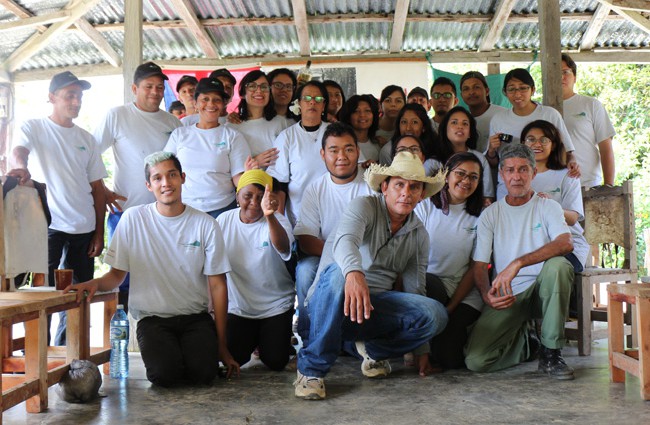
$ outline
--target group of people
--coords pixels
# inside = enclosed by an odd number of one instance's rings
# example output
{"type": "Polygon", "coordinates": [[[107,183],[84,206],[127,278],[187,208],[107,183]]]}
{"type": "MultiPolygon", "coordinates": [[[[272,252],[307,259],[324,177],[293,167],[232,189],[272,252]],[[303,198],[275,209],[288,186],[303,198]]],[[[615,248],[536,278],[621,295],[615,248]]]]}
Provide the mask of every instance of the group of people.
{"type": "Polygon", "coordinates": [[[27,120],[16,133],[11,150],[12,174],[25,184],[33,178],[47,183],[52,222],[48,239],[50,280],[56,267],[73,268],[78,300],[119,287],[120,300],[137,322],[137,336],[148,379],[156,385],[208,384],[217,376],[220,361],[230,377],[255,353],[272,370],[282,371],[296,353],[291,343],[294,308],[298,307],[297,332],[302,343],[297,354],[296,397],[321,400],[326,396],[324,379],[342,350],[360,359],[363,375],[374,378],[391,373],[390,358],[401,357],[423,377],[438,369],[465,368],[475,371],[494,371],[539,358],[539,370],[559,379],[573,379],[574,373],[561,356],[574,272],[583,269],[589,249],[579,223],[583,213],[580,187],[614,183],[613,129],[600,102],[574,93],[577,65],[564,54],[562,64],[565,115],[532,101],[536,83],[525,69],[514,69],[505,76],[503,91],[513,106],[512,110],[490,104],[488,83],[482,74],[472,70],[461,77],[460,93],[469,110],[459,106],[455,82],[438,77],[429,91],[416,86],[407,95],[400,86],[388,85],[377,99],[367,93],[348,97],[335,81],[309,81],[299,86],[294,73],[287,69],[249,71],[238,83],[228,69],[215,70],[208,78],[181,77],[176,88],[183,111],[176,116],[160,109],[167,75],[151,61],[136,68],[132,86],[135,102],[111,109],[92,135],[74,124],[89,83],[66,71],[53,77],[48,95],[53,111],[49,117],[27,120]],[[107,222],[109,244],[104,261],[112,267],[106,275],[93,279],[93,259],[103,251],[105,206],[110,210],[107,222]],[[107,174],[100,154],[111,147],[115,158],[112,190],[102,183],[107,174]],[[237,86],[241,99],[234,114],[225,110],[237,86]],[[532,322],[542,318],[540,336],[532,322]]]}

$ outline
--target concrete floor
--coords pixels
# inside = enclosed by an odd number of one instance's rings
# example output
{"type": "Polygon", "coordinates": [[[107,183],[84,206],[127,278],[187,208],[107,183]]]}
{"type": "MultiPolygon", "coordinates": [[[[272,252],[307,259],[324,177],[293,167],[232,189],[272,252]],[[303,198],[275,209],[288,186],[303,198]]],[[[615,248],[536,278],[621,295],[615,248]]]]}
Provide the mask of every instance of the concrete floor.
{"type": "Polygon", "coordinates": [[[606,340],[595,343],[592,357],[578,357],[576,346],[565,348],[565,360],[576,369],[576,381],[556,381],[536,372],[537,363],[528,363],[499,373],[475,374],[468,371],[450,371],[424,378],[418,377],[413,370],[406,369],[400,360],[391,361],[394,372],[385,380],[369,380],[361,375],[359,361],[349,357],[341,357],[326,380],[327,399],[323,401],[303,401],[294,397],[292,384],[296,372],[271,372],[262,366],[245,369],[239,378],[230,380],[218,379],[211,387],[171,389],[153,388],[146,379],[139,354],[131,353],[131,376],[124,384],[104,376],[103,397],[88,404],[69,404],[59,399],[52,387],[49,393],[49,411],[39,414],[26,414],[24,403],[4,412],[4,424],[327,424],[547,424],[553,423],[568,424],[650,424],[650,403],[640,399],[638,378],[629,375],[625,384],[609,383],[606,340]]]}

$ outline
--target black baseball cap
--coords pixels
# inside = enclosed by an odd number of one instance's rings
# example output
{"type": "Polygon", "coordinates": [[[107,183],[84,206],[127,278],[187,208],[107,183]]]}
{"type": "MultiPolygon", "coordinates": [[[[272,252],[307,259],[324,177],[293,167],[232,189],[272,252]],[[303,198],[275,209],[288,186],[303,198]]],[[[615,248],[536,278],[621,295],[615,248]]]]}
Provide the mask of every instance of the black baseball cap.
{"type": "Polygon", "coordinates": [[[224,77],[230,80],[231,83],[234,87],[236,84],[236,80],[235,78],[230,71],[225,68],[221,68],[214,71],[209,75],[209,78],[213,78],[224,77]]]}
{"type": "Polygon", "coordinates": [[[230,97],[227,92],[226,92],[222,82],[215,78],[207,77],[209,78],[202,78],[198,83],[195,89],[194,97],[197,99],[199,94],[206,93],[216,92],[221,96],[223,100],[228,100],[230,97]]]}
{"type": "Polygon", "coordinates": [[[148,78],[152,76],[159,76],[164,80],[168,80],[168,77],[164,74],[159,66],[153,62],[147,62],[137,67],[134,76],[134,83],[137,84],[142,80],[148,78]]]}
{"type": "Polygon", "coordinates": [[[83,80],[79,80],[72,72],[68,71],[64,71],[53,76],[49,86],[49,92],[54,93],[58,90],[73,84],[77,84],[84,90],[88,90],[91,86],[90,82],[83,80]]]}
{"type": "Polygon", "coordinates": [[[419,87],[415,87],[409,91],[407,98],[407,99],[414,95],[419,95],[426,98],[427,100],[429,99],[429,95],[427,91],[423,88],[418,86],[419,87]]]}
{"type": "Polygon", "coordinates": [[[196,77],[189,75],[183,75],[179,80],[177,83],[176,87],[176,91],[179,92],[183,85],[186,84],[191,84],[196,86],[198,83],[198,81],[196,77]]]}

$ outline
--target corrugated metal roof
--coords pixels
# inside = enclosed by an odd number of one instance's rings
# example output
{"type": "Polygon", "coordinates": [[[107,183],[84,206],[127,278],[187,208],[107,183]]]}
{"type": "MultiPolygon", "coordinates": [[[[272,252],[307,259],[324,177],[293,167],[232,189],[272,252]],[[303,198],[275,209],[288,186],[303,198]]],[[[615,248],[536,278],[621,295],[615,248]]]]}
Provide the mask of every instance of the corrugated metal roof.
{"type": "Polygon", "coordinates": [[[307,15],[341,14],[348,13],[352,14],[365,13],[390,13],[394,12],[395,4],[395,0],[307,0],[306,5],[307,15]]]}
{"type": "Polygon", "coordinates": [[[310,30],[310,34],[311,48],[313,52],[322,53],[342,53],[384,50],[388,50],[388,40],[386,35],[391,29],[389,23],[359,23],[350,22],[346,23],[334,23],[311,25],[310,30]]]}
{"type": "Polygon", "coordinates": [[[422,22],[406,23],[404,39],[402,47],[404,51],[412,52],[419,51],[455,51],[476,50],[482,36],[487,29],[487,24],[446,22],[442,23],[422,22]],[[455,34],[451,38],[450,34],[455,34]]]}
{"type": "Polygon", "coordinates": [[[217,46],[222,57],[251,56],[268,54],[275,55],[299,55],[299,47],[295,28],[291,26],[277,25],[270,26],[247,26],[211,27],[207,30],[214,38],[217,46]]]}
{"type": "Polygon", "coordinates": [[[423,14],[487,14],[493,12],[495,1],[491,0],[460,1],[456,0],[441,0],[437,1],[423,0],[411,0],[409,9],[410,13],[423,14]]]}
{"type": "Polygon", "coordinates": [[[60,34],[53,39],[51,43],[29,59],[22,67],[22,69],[38,69],[51,67],[52,60],[56,60],[59,63],[63,63],[68,66],[98,64],[104,62],[104,58],[97,51],[91,43],[85,38],[75,33],[70,34],[60,34]]]}
{"type": "Polygon", "coordinates": [[[197,16],[204,19],[227,18],[237,18],[254,17],[258,18],[281,17],[292,16],[292,11],[290,0],[261,0],[245,2],[243,1],[231,1],[195,0],[193,2],[197,16]]]}
{"type": "Polygon", "coordinates": [[[620,20],[622,21],[611,21],[605,22],[597,40],[596,45],[598,47],[614,47],[627,48],[650,47],[650,36],[646,33],[641,32],[630,23],[620,20]]]}

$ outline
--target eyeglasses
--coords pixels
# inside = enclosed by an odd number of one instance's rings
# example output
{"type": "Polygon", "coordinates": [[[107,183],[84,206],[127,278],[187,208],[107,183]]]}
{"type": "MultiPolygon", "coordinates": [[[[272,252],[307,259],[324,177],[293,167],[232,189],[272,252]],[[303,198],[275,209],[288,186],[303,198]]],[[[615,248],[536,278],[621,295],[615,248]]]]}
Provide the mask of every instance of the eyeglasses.
{"type": "Polygon", "coordinates": [[[568,76],[573,75],[573,71],[570,69],[564,69],[561,71],[562,75],[563,76],[568,76]]]}
{"type": "Polygon", "coordinates": [[[529,86],[521,86],[519,87],[507,87],[505,91],[509,94],[513,94],[517,92],[523,93],[526,92],[532,88],[529,86]]]}
{"type": "Polygon", "coordinates": [[[293,91],[294,87],[294,85],[290,83],[286,84],[284,84],[280,82],[275,82],[273,83],[272,84],[273,88],[280,90],[293,91]]]}
{"type": "Polygon", "coordinates": [[[323,103],[325,99],[324,97],[320,96],[315,96],[303,95],[300,99],[306,102],[309,102],[313,100],[317,103],[323,103]]]}
{"type": "Polygon", "coordinates": [[[454,97],[453,93],[449,92],[439,93],[441,92],[434,92],[431,97],[436,100],[442,97],[446,98],[444,99],[450,99],[454,97]]]}
{"type": "Polygon", "coordinates": [[[524,139],[524,143],[529,146],[531,146],[537,143],[539,143],[543,146],[545,146],[553,142],[547,137],[543,136],[538,139],[532,136],[528,136],[524,139]]]}
{"type": "Polygon", "coordinates": [[[396,148],[396,153],[405,152],[410,152],[414,154],[417,154],[422,152],[421,148],[418,146],[411,146],[409,147],[403,146],[396,148]]]}
{"type": "Polygon", "coordinates": [[[469,174],[463,171],[459,170],[453,170],[453,172],[460,180],[461,181],[465,180],[466,178],[470,180],[469,181],[473,183],[478,182],[479,179],[479,175],[475,174],[469,174]]]}
{"type": "Polygon", "coordinates": [[[254,92],[258,89],[263,92],[267,92],[270,91],[270,87],[267,83],[258,84],[254,82],[252,82],[245,85],[246,89],[250,92],[254,92]]]}

